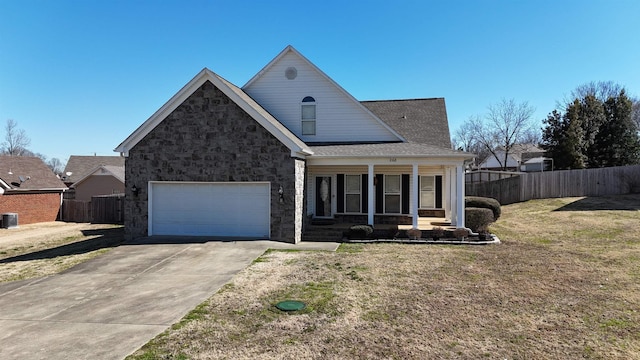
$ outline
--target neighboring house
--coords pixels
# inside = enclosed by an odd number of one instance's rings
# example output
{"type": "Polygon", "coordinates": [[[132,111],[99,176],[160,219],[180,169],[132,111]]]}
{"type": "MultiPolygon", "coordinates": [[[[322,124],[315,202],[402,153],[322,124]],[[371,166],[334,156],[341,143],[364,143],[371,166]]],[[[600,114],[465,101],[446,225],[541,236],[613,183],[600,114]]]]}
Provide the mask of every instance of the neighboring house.
{"type": "Polygon", "coordinates": [[[520,170],[524,172],[532,172],[553,171],[553,159],[544,157],[535,157],[522,162],[524,163],[520,166],[520,170]]]}
{"type": "Polygon", "coordinates": [[[118,156],[85,156],[71,155],[63,173],[62,179],[70,189],[71,197],[76,200],[90,201],[92,196],[103,195],[108,195],[116,193],[124,193],[124,171],[125,161],[124,157],[118,156]]]}
{"type": "Polygon", "coordinates": [[[125,190],[124,185],[125,181],[124,174],[124,166],[114,166],[102,165],[90,172],[82,178],[75,182],[72,186],[75,190],[75,200],[90,201],[93,196],[101,195],[124,194],[125,190]]]}
{"type": "Polygon", "coordinates": [[[442,98],[359,102],[292,47],[288,46],[240,89],[206,67],[115,149],[126,157],[125,233],[128,239],[149,235],[184,235],[229,236],[299,242],[304,228],[312,218],[330,218],[336,221],[375,224],[385,223],[418,224],[418,215],[445,217],[455,226],[464,226],[464,163],[473,158],[472,154],[451,150],[445,104],[442,98]]]}
{"type": "MultiPolygon", "coordinates": [[[[545,151],[533,144],[515,144],[508,153],[507,159],[506,170],[511,171],[520,171],[521,165],[532,158],[541,157],[544,155],[545,151]]],[[[479,165],[479,169],[484,170],[503,170],[503,167],[505,152],[503,147],[500,147],[495,150],[495,156],[491,154],[479,165]]]]}
{"type": "Polygon", "coordinates": [[[47,166],[40,158],[34,157],[0,155],[0,213],[18,213],[18,224],[28,224],[41,222],[56,221],[62,200],[62,193],[68,188],[47,166]]]}

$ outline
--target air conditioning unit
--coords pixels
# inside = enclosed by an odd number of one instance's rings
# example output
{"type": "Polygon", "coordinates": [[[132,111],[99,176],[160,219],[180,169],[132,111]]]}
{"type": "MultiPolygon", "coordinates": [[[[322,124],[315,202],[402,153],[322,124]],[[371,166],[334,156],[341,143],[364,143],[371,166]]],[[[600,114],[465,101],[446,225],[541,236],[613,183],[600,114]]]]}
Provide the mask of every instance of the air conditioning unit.
{"type": "Polygon", "coordinates": [[[13,228],[17,228],[18,226],[18,214],[16,213],[4,213],[3,212],[2,217],[1,227],[7,229],[13,228]]]}

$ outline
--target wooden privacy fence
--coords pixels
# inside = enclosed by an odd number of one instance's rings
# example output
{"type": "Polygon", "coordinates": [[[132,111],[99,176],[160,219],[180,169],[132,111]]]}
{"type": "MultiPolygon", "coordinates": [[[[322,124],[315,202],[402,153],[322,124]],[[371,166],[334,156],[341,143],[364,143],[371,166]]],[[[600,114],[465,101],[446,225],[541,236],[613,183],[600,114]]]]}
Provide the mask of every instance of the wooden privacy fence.
{"type": "Polygon", "coordinates": [[[71,222],[90,222],[90,202],[85,201],[75,200],[63,199],[61,210],[62,215],[61,217],[62,221],[71,222]]]}
{"type": "Polygon", "coordinates": [[[582,196],[598,196],[622,194],[640,192],[640,164],[631,166],[572,170],[564,170],[547,172],[523,173],[516,177],[481,183],[467,183],[465,187],[466,195],[475,196],[491,197],[496,199],[502,204],[508,204],[535,199],[582,196]]]}
{"type": "Polygon", "coordinates": [[[91,201],[85,201],[64,199],[62,206],[62,220],[70,222],[112,223],[117,224],[123,224],[124,204],[124,194],[115,194],[117,195],[94,196],[91,201]]]}

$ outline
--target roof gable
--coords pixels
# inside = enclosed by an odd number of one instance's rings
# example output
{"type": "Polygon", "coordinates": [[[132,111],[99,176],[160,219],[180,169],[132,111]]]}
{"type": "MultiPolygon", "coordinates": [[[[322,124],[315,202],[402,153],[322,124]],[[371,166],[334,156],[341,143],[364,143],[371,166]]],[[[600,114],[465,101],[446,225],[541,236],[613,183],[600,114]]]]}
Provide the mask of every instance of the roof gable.
{"type": "Polygon", "coordinates": [[[63,178],[66,183],[75,183],[89,174],[101,166],[115,166],[124,168],[125,162],[125,158],[120,156],[89,156],[71,155],[64,169],[63,178]],[[68,175],[67,173],[72,173],[68,175]]]}
{"type": "Polygon", "coordinates": [[[451,149],[450,135],[445,103],[444,98],[431,98],[427,99],[386,100],[376,101],[362,101],[362,104],[388,124],[400,134],[409,142],[432,145],[448,149],[451,149]]]}
{"type": "Polygon", "coordinates": [[[372,142],[390,142],[406,140],[390,126],[380,119],[316,66],[291,46],[287,46],[283,51],[270,62],[241,88],[305,142],[340,142],[349,141],[372,142]],[[315,98],[316,112],[316,135],[302,135],[301,124],[301,102],[307,95],[315,98]]]}
{"type": "Polygon", "coordinates": [[[23,156],[10,156],[0,155],[0,187],[9,190],[57,190],[68,189],[65,185],[40,158],[23,156]]]}
{"type": "Polygon", "coordinates": [[[313,153],[306,144],[298,138],[249,96],[239,88],[208,69],[204,68],[177,93],[120,144],[114,151],[120,152],[127,156],[129,151],[200,87],[207,81],[209,81],[274,136],[292,151],[292,154],[297,154],[303,156],[313,153]]]}
{"type": "Polygon", "coordinates": [[[125,165],[119,166],[101,165],[88,172],[87,174],[75,182],[72,187],[74,187],[80,184],[92,176],[99,174],[101,176],[107,175],[112,176],[118,180],[123,183],[125,182],[125,165]]]}

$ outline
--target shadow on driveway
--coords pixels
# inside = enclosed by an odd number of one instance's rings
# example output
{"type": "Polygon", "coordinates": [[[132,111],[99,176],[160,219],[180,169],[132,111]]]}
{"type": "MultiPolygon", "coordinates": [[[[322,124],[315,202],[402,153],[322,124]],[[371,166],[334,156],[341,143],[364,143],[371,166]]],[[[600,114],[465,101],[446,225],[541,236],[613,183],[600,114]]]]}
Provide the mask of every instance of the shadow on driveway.
{"type": "Polygon", "coordinates": [[[123,228],[109,228],[103,229],[82,230],[83,236],[97,236],[93,238],[56,247],[52,248],[2,259],[1,258],[0,263],[10,263],[15,262],[54,258],[59,256],[78,255],[105,248],[114,247],[120,245],[123,241],[123,236],[124,232],[123,228]]]}

